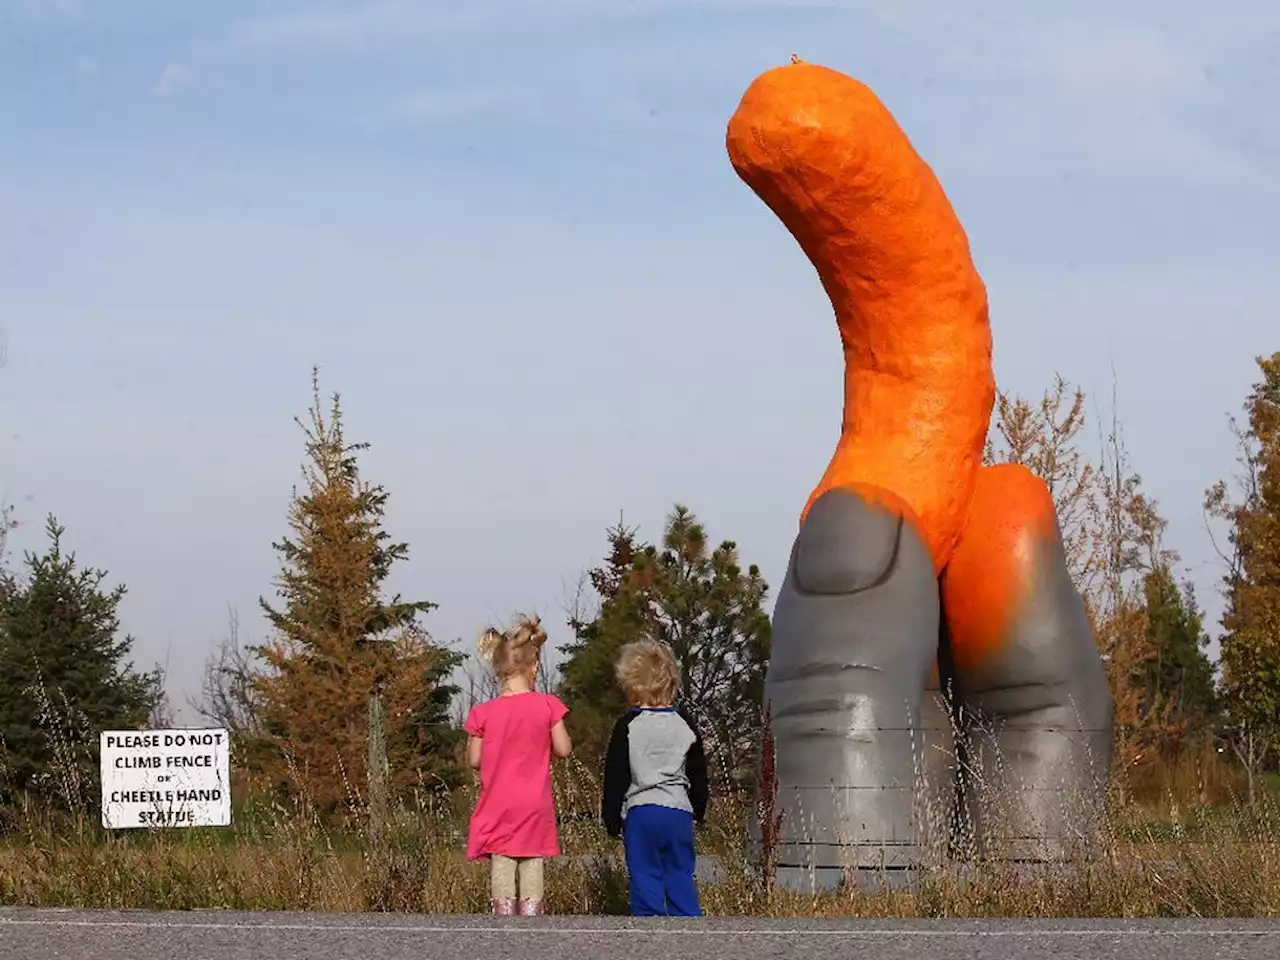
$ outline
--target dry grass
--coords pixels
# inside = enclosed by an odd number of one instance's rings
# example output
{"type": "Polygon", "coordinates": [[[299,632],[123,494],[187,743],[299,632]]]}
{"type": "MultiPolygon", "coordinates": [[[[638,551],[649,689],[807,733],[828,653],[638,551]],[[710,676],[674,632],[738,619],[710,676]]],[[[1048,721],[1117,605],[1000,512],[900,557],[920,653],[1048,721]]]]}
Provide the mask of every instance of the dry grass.
{"type": "MultiPolygon", "coordinates": [[[[235,825],[229,829],[107,833],[84,819],[54,822],[31,814],[16,833],[0,843],[0,904],[116,908],[444,912],[485,912],[488,902],[486,867],[466,862],[460,851],[472,794],[466,791],[401,810],[385,849],[372,853],[359,835],[323,828],[301,810],[262,805],[239,807],[235,825]]],[[[699,842],[721,865],[715,880],[702,884],[703,907],[711,914],[846,917],[931,916],[1280,916],[1280,808],[1272,798],[1252,811],[1236,803],[1199,803],[1227,785],[1206,786],[1205,776],[1169,771],[1130,791],[1113,814],[1104,855],[1089,863],[1041,867],[951,862],[923,870],[909,889],[892,891],[874,882],[812,897],[767,892],[745,854],[746,803],[721,801],[699,842]]],[[[626,909],[626,879],[619,849],[591,819],[564,822],[561,833],[565,856],[548,866],[549,909],[560,914],[623,913],[626,909]]],[[[558,809],[567,815],[595,810],[598,786],[581,764],[556,765],[558,809]]]]}

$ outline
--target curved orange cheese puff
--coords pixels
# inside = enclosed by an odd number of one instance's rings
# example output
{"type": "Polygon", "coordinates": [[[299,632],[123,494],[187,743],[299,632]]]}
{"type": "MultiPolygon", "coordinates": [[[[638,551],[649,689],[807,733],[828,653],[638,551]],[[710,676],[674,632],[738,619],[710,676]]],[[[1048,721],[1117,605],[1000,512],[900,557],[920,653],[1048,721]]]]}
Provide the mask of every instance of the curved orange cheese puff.
{"type": "Polygon", "coordinates": [[[971,259],[967,238],[937,180],[883,104],[864,84],[831,69],[798,62],[766,72],[751,84],[727,127],[727,150],[737,173],[785,224],[815,266],[835,309],[846,365],[842,432],[834,456],[803,512],[827,490],[859,483],[893,492],[912,507],[939,572],[948,562],[964,524],[994,398],[986,291],[971,259]]]}
{"type": "Polygon", "coordinates": [[[1042,545],[1059,536],[1054,503],[1045,483],[1021,465],[1007,464],[983,468],[978,473],[969,521],[942,579],[942,597],[955,665],[961,670],[976,667],[1002,646],[1010,627],[1029,598],[1042,545]]]}

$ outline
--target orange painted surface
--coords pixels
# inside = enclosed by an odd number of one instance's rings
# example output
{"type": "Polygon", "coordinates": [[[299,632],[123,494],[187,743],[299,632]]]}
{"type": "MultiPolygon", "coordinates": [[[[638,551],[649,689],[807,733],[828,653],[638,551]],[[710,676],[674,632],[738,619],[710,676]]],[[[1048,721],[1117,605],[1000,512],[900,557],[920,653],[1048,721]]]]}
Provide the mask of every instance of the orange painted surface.
{"type": "Polygon", "coordinates": [[[937,179],[880,100],[864,84],[828,68],[798,62],[766,72],[751,84],[728,125],[726,146],[736,172],[784,223],[816,268],[834,308],[845,357],[844,408],[841,435],[828,468],[803,510],[828,489],[861,483],[893,492],[914,509],[938,571],[948,563],[966,521],[994,397],[986,290],[971,260],[968,240],[937,179]]]}
{"type": "Polygon", "coordinates": [[[1045,483],[1021,465],[1005,464],[979,470],[968,525],[941,580],[943,606],[949,630],[955,662],[958,670],[976,666],[1003,646],[1010,627],[1029,597],[1038,551],[1045,540],[1059,537],[1054,503],[1045,483]]]}

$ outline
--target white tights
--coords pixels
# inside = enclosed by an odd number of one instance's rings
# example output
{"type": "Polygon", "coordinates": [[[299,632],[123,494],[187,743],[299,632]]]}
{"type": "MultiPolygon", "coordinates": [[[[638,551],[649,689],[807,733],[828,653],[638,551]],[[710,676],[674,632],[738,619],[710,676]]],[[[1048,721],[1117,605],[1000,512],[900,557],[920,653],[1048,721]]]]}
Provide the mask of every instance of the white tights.
{"type": "Polygon", "coordinates": [[[492,896],[495,901],[514,900],[519,896],[520,900],[541,902],[544,896],[544,861],[540,858],[511,858],[495,854],[491,856],[491,878],[492,896]]]}

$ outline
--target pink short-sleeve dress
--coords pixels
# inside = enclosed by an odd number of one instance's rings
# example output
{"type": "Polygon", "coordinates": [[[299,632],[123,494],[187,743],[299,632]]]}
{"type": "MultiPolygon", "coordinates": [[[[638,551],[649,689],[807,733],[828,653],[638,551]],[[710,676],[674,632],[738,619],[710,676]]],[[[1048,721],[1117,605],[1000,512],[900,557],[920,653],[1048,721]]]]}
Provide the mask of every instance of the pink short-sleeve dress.
{"type": "Polygon", "coordinates": [[[494,854],[515,858],[554,857],[560,855],[551,780],[551,730],[569,711],[557,697],[536,692],[499,696],[472,709],[464,725],[467,732],[483,741],[480,772],[481,790],[470,824],[466,856],[471,860],[484,859],[494,854]]]}

